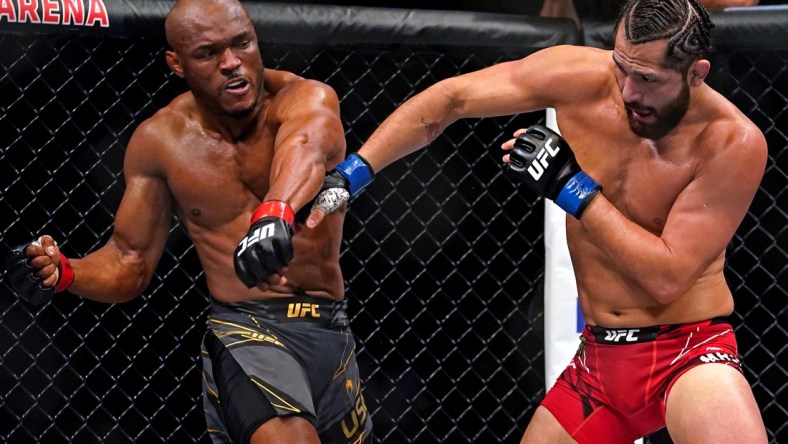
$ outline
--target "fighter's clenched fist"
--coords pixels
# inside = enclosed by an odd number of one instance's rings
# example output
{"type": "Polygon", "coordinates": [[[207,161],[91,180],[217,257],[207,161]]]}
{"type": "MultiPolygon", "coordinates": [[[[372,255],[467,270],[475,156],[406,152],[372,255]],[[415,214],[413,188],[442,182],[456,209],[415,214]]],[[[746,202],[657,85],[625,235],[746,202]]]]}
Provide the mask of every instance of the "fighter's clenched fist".
{"type": "Polygon", "coordinates": [[[235,252],[234,259],[235,270],[237,275],[246,286],[250,288],[262,283],[287,265],[293,257],[293,247],[292,242],[294,215],[293,209],[285,202],[272,200],[262,203],[255,211],[251,220],[251,226],[247,234],[240,242],[235,252]]]}
{"type": "Polygon", "coordinates": [[[66,291],[74,281],[74,273],[67,258],[60,253],[58,246],[51,236],[45,235],[30,243],[17,246],[6,253],[6,262],[8,270],[8,281],[19,296],[35,306],[42,305],[50,300],[56,292],[66,291]]]}
{"type": "Polygon", "coordinates": [[[503,148],[511,150],[508,161],[503,167],[507,176],[520,180],[540,195],[553,201],[566,212],[578,219],[591,201],[603,188],[587,174],[581,170],[569,145],[559,134],[541,125],[532,125],[526,132],[518,134],[515,139],[504,144],[503,148]]]}

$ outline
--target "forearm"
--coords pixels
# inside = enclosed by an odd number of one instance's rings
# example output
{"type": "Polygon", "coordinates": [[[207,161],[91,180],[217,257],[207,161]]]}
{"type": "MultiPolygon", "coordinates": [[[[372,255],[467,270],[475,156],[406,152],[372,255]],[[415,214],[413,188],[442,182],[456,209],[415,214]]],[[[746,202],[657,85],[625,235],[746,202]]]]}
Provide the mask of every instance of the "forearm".
{"type": "Polygon", "coordinates": [[[455,113],[456,104],[449,90],[448,83],[444,81],[433,86],[416,96],[408,100],[389,116],[371,136],[357,153],[368,161],[374,172],[378,172],[391,163],[429,144],[459,117],[455,113]]]}
{"type": "Polygon", "coordinates": [[[137,254],[124,254],[113,245],[109,244],[82,258],[74,258],[69,260],[75,276],[74,281],[68,291],[84,298],[105,303],[120,303],[129,301],[139,295],[149,283],[152,273],[145,271],[150,267],[146,267],[141,256],[137,254]]]}
{"type": "Polygon", "coordinates": [[[263,200],[277,200],[285,202],[297,210],[312,199],[322,185],[326,170],[326,159],[322,152],[306,148],[298,150],[291,150],[287,153],[275,158],[270,180],[270,187],[263,200]]]}
{"type": "Polygon", "coordinates": [[[591,239],[601,250],[605,252],[616,268],[628,278],[639,285],[659,303],[664,304],[671,302],[685,293],[696,279],[699,271],[680,259],[673,249],[661,238],[649,232],[627,218],[600,193],[591,202],[583,213],[580,222],[591,239]]]}

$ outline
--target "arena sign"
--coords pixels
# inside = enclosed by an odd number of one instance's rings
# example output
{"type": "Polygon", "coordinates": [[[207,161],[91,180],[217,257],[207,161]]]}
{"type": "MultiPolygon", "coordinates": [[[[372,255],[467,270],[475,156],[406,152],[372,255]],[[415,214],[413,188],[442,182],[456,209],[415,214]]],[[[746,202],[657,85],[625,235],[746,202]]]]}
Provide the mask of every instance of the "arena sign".
{"type": "Polygon", "coordinates": [[[104,28],[109,27],[109,17],[104,0],[0,0],[0,22],[15,23],[25,23],[49,25],[59,25],[92,27],[97,25],[104,28]]]}

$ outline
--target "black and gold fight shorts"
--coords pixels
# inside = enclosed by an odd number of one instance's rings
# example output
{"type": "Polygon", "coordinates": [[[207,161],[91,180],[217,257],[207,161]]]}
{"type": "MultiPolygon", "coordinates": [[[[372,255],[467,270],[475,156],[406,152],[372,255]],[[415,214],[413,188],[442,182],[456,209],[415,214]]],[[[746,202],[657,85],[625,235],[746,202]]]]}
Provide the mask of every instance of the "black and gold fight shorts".
{"type": "Polygon", "coordinates": [[[231,304],[214,303],[202,349],[203,367],[204,405],[209,434],[214,443],[247,443],[256,429],[271,417],[295,415],[305,418],[312,423],[323,443],[358,443],[371,442],[372,423],[363,398],[355,352],[355,342],[349,327],[345,302],[305,296],[296,296],[231,304]]]}

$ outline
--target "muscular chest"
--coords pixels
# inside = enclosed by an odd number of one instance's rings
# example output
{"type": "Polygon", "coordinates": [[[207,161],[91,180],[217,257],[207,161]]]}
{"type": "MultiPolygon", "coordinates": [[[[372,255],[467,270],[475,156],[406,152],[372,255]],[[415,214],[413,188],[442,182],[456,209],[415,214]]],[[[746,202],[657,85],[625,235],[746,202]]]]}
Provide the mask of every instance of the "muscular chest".
{"type": "Polygon", "coordinates": [[[633,155],[621,164],[600,165],[598,175],[605,188],[604,194],[619,210],[635,222],[654,233],[661,233],[672,206],[679,195],[691,181],[694,169],[693,163],[681,161],[675,162],[663,158],[647,149],[646,152],[633,155]]]}
{"type": "Polygon", "coordinates": [[[179,216],[201,225],[211,226],[225,223],[232,220],[258,204],[268,190],[270,171],[273,154],[273,138],[265,136],[258,138],[250,143],[232,143],[198,135],[188,138],[169,161],[167,165],[167,181],[179,209],[179,216]]]}
{"type": "Polygon", "coordinates": [[[669,213],[676,199],[692,180],[698,161],[692,156],[693,148],[675,143],[667,149],[632,135],[625,118],[610,120],[602,124],[598,122],[593,126],[570,125],[564,135],[571,145],[582,168],[603,186],[603,193],[610,202],[632,221],[656,234],[661,233],[669,213]]]}

